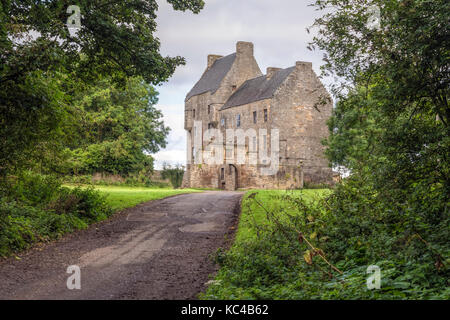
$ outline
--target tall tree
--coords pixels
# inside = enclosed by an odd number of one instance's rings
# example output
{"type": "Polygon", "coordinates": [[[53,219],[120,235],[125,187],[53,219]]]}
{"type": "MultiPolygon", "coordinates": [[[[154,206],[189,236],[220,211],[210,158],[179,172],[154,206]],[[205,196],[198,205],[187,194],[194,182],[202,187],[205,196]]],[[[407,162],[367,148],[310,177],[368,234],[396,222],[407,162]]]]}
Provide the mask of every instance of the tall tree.
{"type": "Polygon", "coordinates": [[[103,79],[96,85],[83,92],[79,93],[74,101],[76,107],[78,111],[78,119],[73,127],[68,128],[72,134],[72,141],[68,145],[71,150],[71,168],[74,173],[89,173],[100,172],[125,175],[137,173],[143,170],[149,171],[153,169],[153,160],[149,154],[157,152],[160,148],[165,146],[169,128],[165,127],[161,119],[162,113],[153,106],[158,102],[157,93],[152,86],[147,84],[140,78],[133,77],[127,80],[125,88],[113,83],[107,78],[103,79]]]}
{"type": "Polygon", "coordinates": [[[343,80],[335,89],[339,102],[333,119],[329,153],[333,162],[349,165],[349,158],[355,157],[355,147],[359,153],[364,153],[371,173],[379,179],[379,185],[388,188],[409,189],[419,184],[446,192],[450,190],[449,158],[450,154],[450,108],[448,104],[450,83],[450,33],[449,22],[450,2],[443,0],[428,1],[416,0],[362,0],[337,1],[333,0],[319,0],[314,4],[320,9],[333,9],[315,22],[318,32],[311,46],[326,50],[324,73],[335,74],[343,80]],[[380,24],[375,26],[368,23],[374,12],[369,6],[379,10],[380,24]],[[353,142],[353,138],[361,138],[366,141],[360,147],[347,145],[353,142]],[[370,130],[380,129],[377,135],[371,136],[370,130]],[[370,139],[373,143],[369,149],[367,143],[370,139]],[[352,138],[345,142],[344,136],[352,138]]]}
{"type": "MultiPolygon", "coordinates": [[[[172,75],[176,67],[184,62],[183,57],[164,57],[159,53],[160,41],[154,35],[156,28],[156,11],[158,7],[156,0],[125,0],[121,1],[97,0],[68,1],[63,0],[5,0],[0,2],[0,173],[4,175],[20,167],[27,166],[36,154],[36,146],[49,150],[60,147],[57,143],[61,126],[71,115],[69,109],[74,91],[81,86],[94,83],[106,75],[111,77],[118,83],[125,85],[127,77],[140,76],[147,82],[155,85],[165,81],[172,75]],[[67,12],[69,5],[77,5],[80,9],[80,28],[76,33],[71,35],[66,24],[71,12],[67,12]]],[[[204,4],[202,0],[168,0],[175,10],[199,12],[204,4]]]]}

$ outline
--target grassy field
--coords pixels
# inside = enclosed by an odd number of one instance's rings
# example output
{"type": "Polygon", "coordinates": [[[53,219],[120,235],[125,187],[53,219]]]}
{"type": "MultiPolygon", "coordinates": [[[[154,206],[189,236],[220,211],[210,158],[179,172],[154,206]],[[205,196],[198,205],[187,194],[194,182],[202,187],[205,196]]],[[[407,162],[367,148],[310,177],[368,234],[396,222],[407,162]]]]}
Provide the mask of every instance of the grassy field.
{"type": "MultiPolygon", "coordinates": [[[[242,204],[242,212],[234,246],[240,246],[247,240],[256,238],[257,235],[255,225],[259,225],[267,223],[266,215],[264,209],[261,207],[254,201],[247,199],[249,195],[256,192],[257,194],[256,198],[266,209],[271,211],[279,209],[281,202],[273,197],[281,196],[285,194],[297,196],[302,196],[305,200],[314,201],[332,192],[328,189],[306,189],[304,190],[296,190],[292,191],[278,190],[259,190],[249,191],[244,197],[242,204]]],[[[291,213],[297,212],[293,207],[291,213]]]]}
{"type": "Polygon", "coordinates": [[[107,196],[107,203],[116,211],[135,206],[141,203],[148,201],[160,199],[170,196],[179,194],[197,192],[201,192],[201,190],[189,189],[152,188],[138,187],[114,186],[95,186],[95,189],[107,196]]]}

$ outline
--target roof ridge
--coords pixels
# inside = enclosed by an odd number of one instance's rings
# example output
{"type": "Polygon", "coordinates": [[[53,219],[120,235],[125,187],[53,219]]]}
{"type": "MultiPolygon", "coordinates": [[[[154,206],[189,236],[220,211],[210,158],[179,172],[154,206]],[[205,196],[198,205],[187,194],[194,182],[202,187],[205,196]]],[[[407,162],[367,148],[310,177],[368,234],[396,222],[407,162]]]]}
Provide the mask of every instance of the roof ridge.
{"type": "Polygon", "coordinates": [[[249,79],[242,84],[229,98],[221,108],[220,110],[222,110],[266,99],[272,98],[276,91],[289,75],[297,68],[294,66],[275,71],[271,78],[267,78],[267,75],[263,75],[255,78],[249,79]]]}
{"type": "Polygon", "coordinates": [[[191,97],[202,94],[208,92],[215,93],[218,89],[223,79],[228,73],[236,59],[236,53],[233,53],[216,60],[210,68],[205,70],[200,79],[189,92],[186,97],[185,101],[189,100],[191,97]]]}

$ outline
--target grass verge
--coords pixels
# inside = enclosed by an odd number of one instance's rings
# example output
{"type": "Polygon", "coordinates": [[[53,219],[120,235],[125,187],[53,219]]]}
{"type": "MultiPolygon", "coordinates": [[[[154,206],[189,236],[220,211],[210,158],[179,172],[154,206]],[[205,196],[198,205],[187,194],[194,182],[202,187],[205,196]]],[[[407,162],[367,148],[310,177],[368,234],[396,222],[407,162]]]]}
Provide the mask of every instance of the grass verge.
{"type": "Polygon", "coordinates": [[[170,196],[187,193],[200,192],[202,190],[192,189],[183,189],[161,188],[130,187],[114,186],[95,186],[95,189],[106,196],[106,202],[110,205],[113,210],[124,210],[122,209],[133,207],[141,203],[148,201],[161,199],[170,196]]]}

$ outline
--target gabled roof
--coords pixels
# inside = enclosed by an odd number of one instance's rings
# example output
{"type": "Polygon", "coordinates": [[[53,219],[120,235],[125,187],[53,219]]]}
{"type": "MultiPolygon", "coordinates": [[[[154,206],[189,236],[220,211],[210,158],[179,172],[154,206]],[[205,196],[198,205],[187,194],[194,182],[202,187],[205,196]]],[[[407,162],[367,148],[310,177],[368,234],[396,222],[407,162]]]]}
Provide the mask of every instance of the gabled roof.
{"type": "Polygon", "coordinates": [[[209,70],[204,72],[200,80],[198,81],[187,95],[186,97],[186,101],[192,97],[198,95],[208,92],[215,93],[220,86],[222,81],[231,68],[234,62],[236,57],[236,53],[232,54],[216,60],[209,70]]]}
{"type": "Polygon", "coordinates": [[[279,87],[286,79],[295,69],[295,67],[291,67],[289,68],[280,70],[274,73],[269,80],[265,75],[252,79],[246,81],[228,100],[220,110],[242,105],[266,99],[272,98],[275,92],[279,87]]]}

